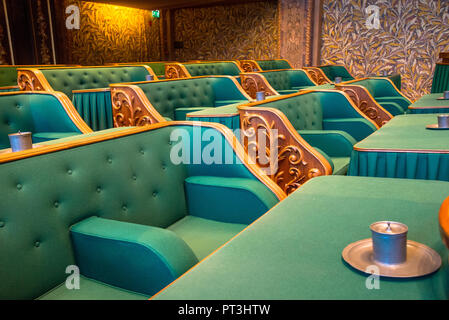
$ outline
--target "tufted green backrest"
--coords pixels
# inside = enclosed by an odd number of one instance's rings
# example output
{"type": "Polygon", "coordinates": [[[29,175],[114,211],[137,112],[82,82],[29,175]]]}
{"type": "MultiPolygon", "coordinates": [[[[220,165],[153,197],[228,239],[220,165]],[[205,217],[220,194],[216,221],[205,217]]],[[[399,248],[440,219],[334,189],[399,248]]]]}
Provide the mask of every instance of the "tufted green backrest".
{"type": "Polygon", "coordinates": [[[184,64],[184,65],[192,77],[198,76],[215,75],[220,75],[239,76],[241,72],[239,68],[235,63],[231,62],[211,62],[209,63],[200,63],[184,64]]]}
{"type": "Polygon", "coordinates": [[[18,85],[17,80],[17,67],[13,66],[3,66],[5,67],[0,66],[0,87],[13,86],[14,86],[18,85]]]}
{"type": "Polygon", "coordinates": [[[140,87],[156,110],[164,117],[175,119],[175,110],[178,108],[215,107],[218,100],[238,100],[247,101],[246,97],[239,91],[235,83],[230,78],[224,77],[205,77],[203,78],[188,78],[166,81],[160,81],[140,83],[134,84],[140,87]]]}
{"type": "MultiPolygon", "coordinates": [[[[0,299],[33,299],[62,283],[67,278],[66,267],[75,263],[69,229],[72,225],[89,217],[94,216],[152,226],[167,227],[187,215],[184,185],[185,178],[194,175],[251,178],[257,180],[247,167],[237,162],[234,154],[233,165],[203,165],[201,158],[198,164],[174,164],[171,159],[171,150],[181,141],[193,160],[197,156],[193,152],[193,130],[199,130],[199,138],[208,128],[187,126],[168,126],[100,142],[0,164],[0,181],[2,181],[0,195],[0,299]]],[[[215,130],[224,150],[229,150],[230,146],[219,132],[215,130]]],[[[210,142],[203,142],[199,147],[200,155],[210,142]]],[[[223,152],[220,159],[224,162],[227,153],[223,152]]]]}
{"type": "Polygon", "coordinates": [[[288,69],[292,69],[292,68],[288,62],[284,60],[255,60],[263,71],[273,70],[288,69]]]}
{"type": "Polygon", "coordinates": [[[435,71],[433,79],[431,93],[442,93],[449,90],[449,64],[436,64],[435,71]]]}
{"type": "Polygon", "coordinates": [[[354,78],[348,71],[344,66],[333,65],[330,65],[326,66],[321,66],[319,67],[331,81],[334,81],[336,77],[341,77],[343,81],[347,81],[354,80],[354,78]]]}
{"type": "Polygon", "coordinates": [[[315,86],[315,84],[311,81],[303,70],[279,70],[277,71],[272,71],[262,72],[261,75],[263,75],[271,86],[277,91],[286,90],[292,90],[293,88],[300,87],[315,86]]]}
{"type": "Polygon", "coordinates": [[[39,69],[44,75],[51,86],[55,91],[60,91],[64,93],[72,100],[72,90],[104,88],[108,88],[110,84],[117,83],[141,81],[145,81],[148,74],[149,74],[146,68],[142,66],[118,66],[116,67],[97,67],[75,68],[39,69]]]}
{"type": "Polygon", "coordinates": [[[273,101],[267,100],[267,102],[257,106],[260,107],[275,108],[282,112],[288,119],[296,130],[323,130],[323,109],[320,94],[315,92],[296,96],[273,101]]]}
{"type": "Polygon", "coordinates": [[[8,135],[12,133],[29,131],[33,133],[46,132],[74,132],[81,133],[67,114],[58,99],[54,96],[50,94],[40,93],[30,93],[14,94],[0,94],[0,149],[9,148],[10,145],[8,135]]]}
{"type": "Polygon", "coordinates": [[[359,85],[365,87],[370,93],[374,98],[379,97],[396,97],[394,96],[402,97],[393,85],[386,79],[365,79],[357,81],[350,83],[354,85],[359,85]]]}

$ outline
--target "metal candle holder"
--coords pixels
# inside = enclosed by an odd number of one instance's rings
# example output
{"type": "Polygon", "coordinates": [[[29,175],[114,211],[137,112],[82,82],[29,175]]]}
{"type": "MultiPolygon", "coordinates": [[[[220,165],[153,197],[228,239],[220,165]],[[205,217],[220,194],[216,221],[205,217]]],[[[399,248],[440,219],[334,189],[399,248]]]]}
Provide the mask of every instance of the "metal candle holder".
{"type": "Polygon", "coordinates": [[[373,257],[375,261],[384,264],[400,264],[405,262],[407,258],[407,237],[408,227],[401,223],[384,221],[386,222],[377,222],[371,225],[370,228],[372,233],[373,253],[373,257]]]}
{"type": "Polygon", "coordinates": [[[264,91],[258,91],[260,92],[256,92],[256,99],[257,101],[261,101],[265,100],[266,96],[264,91]]]}
{"type": "Polygon", "coordinates": [[[342,82],[342,77],[336,77],[334,81],[337,85],[338,84],[342,82]]]}
{"type": "Polygon", "coordinates": [[[444,91],[443,97],[445,98],[443,99],[449,100],[449,91],[444,91]]]}
{"type": "Polygon", "coordinates": [[[10,142],[12,152],[23,151],[23,150],[32,149],[32,141],[31,132],[21,132],[19,131],[18,133],[10,134],[8,135],[10,142]]]}
{"type": "Polygon", "coordinates": [[[438,127],[441,128],[449,128],[449,115],[445,115],[447,114],[443,115],[438,115],[438,127]]]}
{"type": "Polygon", "coordinates": [[[154,80],[154,76],[152,75],[146,75],[146,80],[149,81],[153,81],[154,80]]]}

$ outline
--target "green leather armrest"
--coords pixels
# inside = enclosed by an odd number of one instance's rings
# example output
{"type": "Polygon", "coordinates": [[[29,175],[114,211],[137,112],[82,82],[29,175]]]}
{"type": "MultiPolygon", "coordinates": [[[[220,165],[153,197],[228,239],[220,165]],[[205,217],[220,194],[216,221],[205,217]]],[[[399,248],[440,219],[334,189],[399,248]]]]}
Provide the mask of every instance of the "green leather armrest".
{"type": "Polygon", "coordinates": [[[188,245],[174,233],[165,229],[129,223],[96,217],[91,217],[76,224],[71,227],[71,234],[75,255],[76,262],[82,275],[105,283],[136,292],[151,295],[156,293],[180,276],[198,262],[196,257],[188,245]]]}
{"type": "Polygon", "coordinates": [[[384,97],[381,97],[375,98],[376,100],[379,104],[388,103],[395,103],[400,106],[403,110],[407,110],[408,106],[412,103],[409,100],[401,96],[388,96],[384,97]]]}
{"type": "Polygon", "coordinates": [[[191,176],[185,180],[185,187],[189,214],[195,216],[227,223],[250,224],[278,203],[278,199],[274,195],[264,184],[259,181],[243,178],[236,178],[205,176],[191,176]]]}
{"type": "Polygon", "coordinates": [[[356,142],[354,138],[347,133],[342,131],[335,131],[305,130],[299,130],[298,132],[309,144],[322,150],[330,157],[348,157],[352,154],[353,147],[356,142]]]}
{"type": "Polygon", "coordinates": [[[378,101],[379,104],[386,110],[394,116],[401,115],[402,115],[407,112],[398,104],[394,102],[384,102],[378,101]]]}
{"type": "Polygon", "coordinates": [[[323,130],[337,130],[346,132],[357,141],[361,141],[362,140],[376,131],[378,130],[375,125],[369,121],[363,118],[342,118],[338,119],[323,119],[323,130]]]}

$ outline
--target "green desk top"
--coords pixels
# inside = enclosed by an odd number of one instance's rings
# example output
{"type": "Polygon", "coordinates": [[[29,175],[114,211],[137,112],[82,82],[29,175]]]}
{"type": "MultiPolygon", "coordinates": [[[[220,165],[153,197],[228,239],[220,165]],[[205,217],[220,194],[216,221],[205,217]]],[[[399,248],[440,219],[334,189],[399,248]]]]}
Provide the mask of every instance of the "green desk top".
{"type": "Polygon", "coordinates": [[[417,101],[408,107],[410,108],[408,109],[427,108],[444,107],[449,108],[449,100],[437,100],[444,95],[441,93],[438,93],[434,94],[429,94],[424,96],[417,101]]]}
{"type": "Polygon", "coordinates": [[[214,254],[207,258],[159,294],[154,299],[265,299],[272,300],[309,299],[449,299],[449,281],[448,250],[443,244],[439,234],[438,213],[441,204],[449,194],[449,182],[371,178],[328,176],[312,179],[214,254]],[[430,246],[442,256],[444,266],[433,275],[415,279],[380,279],[380,290],[368,290],[365,284],[368,277],[346,265],[341,257],[342,250],[350,243],[370,237],[369,225],[375,221],[390,220],[405,223],[409,228],[408,238],[430,246]]]}
{"type": "Polygon", "coordinates": [[[381,150],[390,151],[416,151],[445,152],[449,152],[449,130],[430,130],[426,129],[427,125],[438,123],[437,115],[433,114],[427,114],[425,115],[406,115],[396,116],[380,129],[365,139],[355,145],[355,149],[359,151],[377,151],[381,150]]]}

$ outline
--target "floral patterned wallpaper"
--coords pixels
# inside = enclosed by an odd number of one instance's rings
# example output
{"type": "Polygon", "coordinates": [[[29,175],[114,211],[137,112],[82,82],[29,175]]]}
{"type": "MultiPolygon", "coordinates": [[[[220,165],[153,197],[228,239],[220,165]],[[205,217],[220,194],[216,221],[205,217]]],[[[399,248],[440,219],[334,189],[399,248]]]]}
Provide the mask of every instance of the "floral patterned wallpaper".
{"type": "Polygon", "coordinates": [[[58,30],[64,33],[64,51],[65,63],[88,65],[100,65],[105,63],[116,62],[149,61],[160,60],[160,20],[152,18],[151,11],[76,0],[65,0],[56,8],[58,17],[63,17],[64,21],[59,21],[58,30]],[[73,3],[80,8],[80,29],[66,30],[65,25],[65,8],[73,3]]]}
{"type": "Polygon", "coordinates": [[[323,8],[322,51],[322,64],[337,63],[346,65],[353,74],[358,77],[373,74],[378,74],[382,69],[401,74],[403,79],[403,92],[412,99],[416,99],[430,92],[435,63],[438,62],[438,56],[441,51],[449,51],[449,1],[445,0],[379,0],[375,1],[359,0],[324,0],[323,8]],[[376,5],[380,7],[380,29],[367,29],[366,22],[369,15],[365,13],[365,8],[371,5],[376,5]]]}
{"type": "Polygon", "coordinates": [[[273,0],[240,4],[220,5],[207,7],[179,9],[174,11],[175,28],[175,41],[183,42],[183,49],[175,49],[175,60],[220,60],[243,59],[270,59],[279,57],[279,23],[277,1],[273,0]]]}

